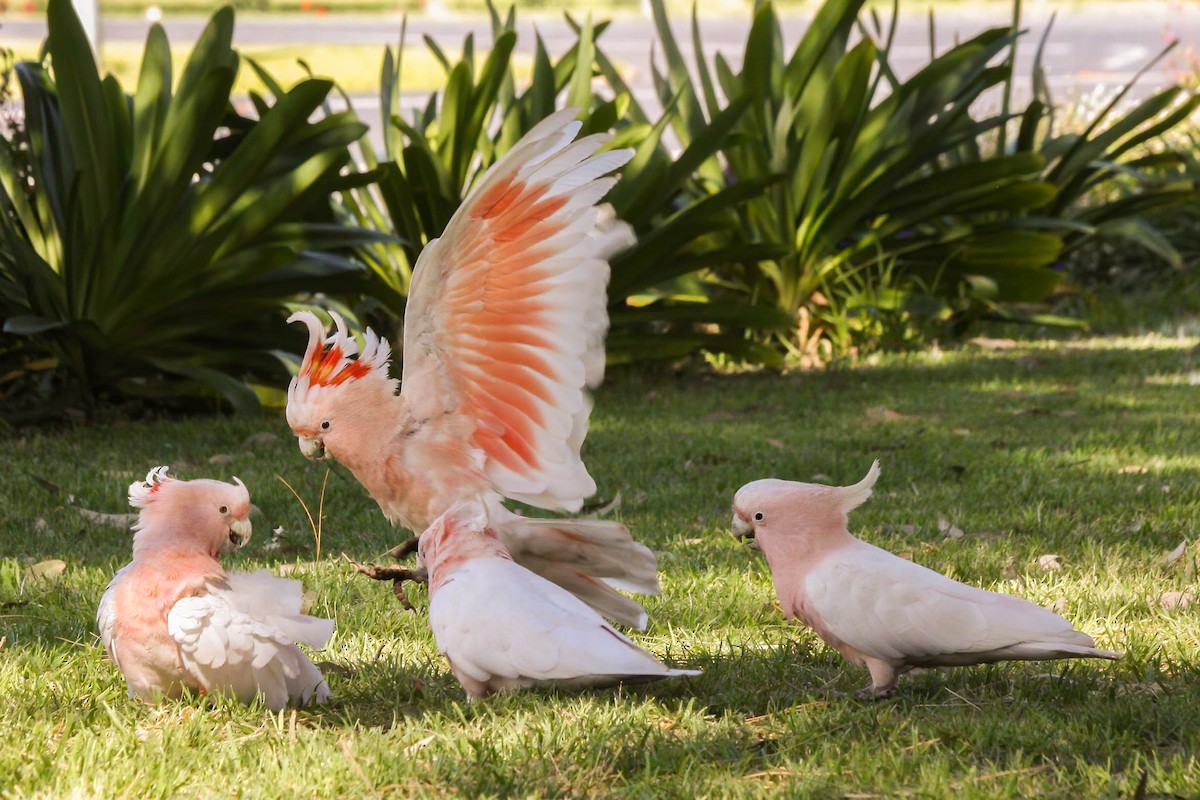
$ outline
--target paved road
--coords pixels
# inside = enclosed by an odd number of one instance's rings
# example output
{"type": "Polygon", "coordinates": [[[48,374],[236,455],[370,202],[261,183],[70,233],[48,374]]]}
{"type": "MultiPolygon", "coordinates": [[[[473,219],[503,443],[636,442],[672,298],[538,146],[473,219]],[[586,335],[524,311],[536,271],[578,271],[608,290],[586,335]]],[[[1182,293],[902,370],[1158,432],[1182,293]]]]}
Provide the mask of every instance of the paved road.
{"type": "MultiPolygon", "coordinates": [[[[1037,39],[1055,11],[1057,18],[1044,58],[1056,98],[1125,83],[1172,39],[1181,40],[1173,54],[1145,75],[1138,86],[1141,95],[1184,75],[1191,65],[1189,60],[1200,50],[1200,4],[1183,0],[1125,0],[1121,2],[1070,3],[1057,0],[1027,0],[1023,26],[1030,31],[1018,55],[1018,73],[1028,76],[1037,39]]],[[[400,17],[305,17],[290,15],[240,17],[235,35],[239,44],[285,44],[348,43],[374,47],[396,43],[400,27],[400,17]]],[[[602,39],[606,54],[626,67],[628,79],[643,102],[655,106],[647,62],[654,25],[639,15],[617,17],[602,39]]],[[[1009,4],[993,2],[984,4],[943,6],[936,11],[939,49],[988,27],[1008,24],[1009,4]]],[[[927,5],[905,0],[892,57],[900,75],[910,74],[928,61],[927,5]]],[[[490,29],[484,17],[419,17],[409,19],[409,41],[417,44],[426,33],[448,47],[456,47],[466,33],[473,30],[480,46],[490,41],[490,29]]],[[[748,14],[742,12],[704,19],[701,28],[706,48],[719,50],[736,64],[749,26],[748,14]]],[[[554,54],[566,50],[575,39],[568,25],[559,16],[525,16],[519,26],[518,51],[532,52],[535,27],[554,54]]],[[[46,33],[41,19],[0,17],[0,44],[9,39],[38,40],[46,33]]],[[[103,36],[109,41],[139,41],[145,38],[148,22],[135,18],[104,19],[103,36]]],[[[193,42],[205,22],[199,18],[178,18],[164,21],[172,43],[193,42]]],[[[792,12],[784,19],[784,36],[790,48],[810,24],[811,14],[792,12]]],[[[692,57],[689,23],[681,19],[674,28],[687,58],[692,57]]],[[[376,99],[362,96],[355,104],[370,120],[376,99]]],[[[405,105],[414,104],[421,96],[413,95],[405,105]]]]}
{"type": "MultiPolygon", "coordinates": [[[[1018,67],[1027,73],[1036,38],[1044,28],[1053,10],[1059,14],[1046,54],[1053,87],[1064,89],[1123,83],[1171,38],[1179,38],[1182,46],[1175,52],[1200,50],[1200,3],[1134,0],[1112,3],[1070,3],[1053,0],[1028,0],[1024,24],[1031,32],[1018,67]]],[[[281,15],[242,17],[237,28],[237,41],[242,44],[354,43],[373,46],[395,43],[401,22],[398,17],[309,17],[281,15]]],[[[634,83],[648,82],[647,61],[653,30],[650,21],[636,15],[617,18],[602,39],[609,56],[629,66],[634,83]]],[[[948,6],[937,9],[940,46],[989,26],[1005,24],[1009,13],[1007,3],[989,3],[968,8],[948,6]]],[[[903,74],[918,68],[928,56],[925,3],[905,2],[894,57],[903,74]]],[[[464,17],[415,17],[409,20],[410,42],[427,33],[445,45],[455,45],[470,30],[481,44],[491,39],[485,19],[464,17]]],[[[747,14],[705,19],[701,29],[706,45],[734,58],[739,57],[748,27],[747,14]]],[[[574,39],[568,26],[558,17],[540,17],[533,21],[527,14],[520,24],[519,50],[531,51],[535,24],[553,52],[564,51],[574,39]]],[[[9,38],[38,40],[46,33],[41,19],[0,17],[0,43],[9,38]]],[[[149,23],[137,18],[112,18],[104,20],[103,35],[109,40],[143,40],[149,23]]],[[[204,24],[200,18],[167,19],[165,24],[172,42],[191,42],[204,24]]],[[[1168,82],[1186,67],[1185,57],[1175,56],[1145,77],[1147,87],[1168,82]]],[[[784,32],[789,45],[796,41],[807,27],[810,15],[794,12],[785,19],[784,32]]],[[[690,35],[682,19],[676,33],[690,56],[690,35]]]]}

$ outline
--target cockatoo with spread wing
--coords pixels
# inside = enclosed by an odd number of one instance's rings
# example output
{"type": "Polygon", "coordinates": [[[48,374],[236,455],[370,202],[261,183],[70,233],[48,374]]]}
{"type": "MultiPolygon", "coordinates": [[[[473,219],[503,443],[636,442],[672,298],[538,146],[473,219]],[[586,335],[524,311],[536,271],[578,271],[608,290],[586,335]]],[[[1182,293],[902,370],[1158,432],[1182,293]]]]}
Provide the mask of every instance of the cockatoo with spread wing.
{"type": "Polygon", "coordinates": [[[459,500],[478,500],[514,561],[569,590],[607,617],[642,629],[647,619],[640,605],[613,589],[657,594],[656,558],[648,548],[633,541],[626,527],[612,521],[526,519],[502,507],[504,497],[549,510],[576,512],[597,487],[579,456],[591,407],[588,391],[603,379],[608,257],[633,243],[632,231],[599,201],[618,180],[608,174],[630,160],[632,150],[598,151],[610,137],[599,133],[573,141],[581,126],[570,108],[540,122],[488,171],[450,220],[442,236],[426,245],[414,269],[405,319],[402,385],[388,377],[390,346],[368,329],[361,352],[338,315],[330,337],[314,313],[300,311],[289,319],[307,324],[311,337],[299,371],[289,387],[287,419],[309,458],[332,457],[350,469],[391,520],[419,533],[459,500]]]}
{"type": "Polygon", "coordinates": [[[861,482],[845,488],[764,478],[745,485],[735,494],[733,528],[738,537],[751,537],[766,556],[785,616],[799,619],[852,663],[865,664],[873,683],[858,694],[863,699],[893,695],[899,675],[913,668],[960,666],[1009,660],[1046,660],[1076,658],[1119,659],[1123,654],[1095,647],[1093,639],[1056,614],[1022,598],[986,591],[953,580],[853,537],[847,530],[847,514],[868,499],[880,472],[877,460],[861,482]]]}
{"type": "Polygon", "coordinates": [[[321,672],[296,645],[296,641],[322,648],[333,633],[333,621],[301,614],[302,586],[299,581],[277,578],[266,572],[226,573],[217,557],[244,545],[251,535],[249,494],[240,480],[233,484],[210,480],[175,480],[167,475],[168,467],[158,467],[129,488],[129,503],[140,511],[134,529],[133,560],[116,574],[100,601],[97,622],[106,651],[127,680],[130,694],[150,703],[181,696],[185,687],[203,693],[228,693],[247,703],[261,694],[267,707],[278,712],[290,703],[325,702],[330,692],[321,672]]]}
{"type": "Polygon", "coordinates": [[[482,699],[495,692],[536,686],[595,687],[624,683],[638,683],[685,675],[698,675],[699,671],[668,668],[614,628],[586,604],[566,590],[514,562],[489,522],[490,512],[477,502],[457,503],[420,536],[420,554],[429,572],[429,620],[439,649],[471,699],[482,699]]]}

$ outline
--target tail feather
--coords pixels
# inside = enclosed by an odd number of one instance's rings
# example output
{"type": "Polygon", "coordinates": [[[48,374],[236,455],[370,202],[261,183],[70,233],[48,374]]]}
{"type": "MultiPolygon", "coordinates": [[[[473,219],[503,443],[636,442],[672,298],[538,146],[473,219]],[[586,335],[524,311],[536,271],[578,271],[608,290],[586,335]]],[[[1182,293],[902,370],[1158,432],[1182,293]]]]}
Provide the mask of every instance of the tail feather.
{"type": "Polygon", "coordinates": [[[657,557],[647,546],[633,540],[626,526],[612,521],[590,520],[532,519],[518,517],[506,521],[498,527],[505,545],[517,563],[542,575],[546,564],[565,564],[590,577],[604,579],[611,585],[633,592],[656,595],[661,592],[657,571],[657,557]]]}
{"type": "Polygon", "coordinates": [[[515,562],[571,592],[602,615],[622,624],[644,631],[648,617],[640,604],[618,593],[617,589],[634,593],[657,595],[661,592],[657,572],[657,557],[648,547],[633,540],[628,529],[618,522],[598,520],[528,519],[514,515],[495,526],[515,562]]]}
{"type": "Polygon", "coordinates": [[[541,576],[570,592],[602,616],[620,624],[642,631],[646,629],[648,622],[647,612],[638,602],[618,592],[605,581],[596,579],[567,564],[545,563],[542,568],[541,576]]]}

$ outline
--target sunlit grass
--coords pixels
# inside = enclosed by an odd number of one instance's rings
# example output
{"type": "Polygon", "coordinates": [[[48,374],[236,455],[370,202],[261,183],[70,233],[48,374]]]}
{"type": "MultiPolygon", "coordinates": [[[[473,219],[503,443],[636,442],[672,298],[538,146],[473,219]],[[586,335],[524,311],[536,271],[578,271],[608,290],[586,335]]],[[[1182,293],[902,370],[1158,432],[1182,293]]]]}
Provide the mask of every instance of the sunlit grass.
{"type": "Polygon", "coordinates": [[[663,377],[630,371],[613,374],[599,393],[586,455],[604,500],[622,495],[615,514],[662,555],[664,596],[647,600],[652,627],[637,640],[674,664],[704,668],[698,679],[627,690],[526,694],[469,706],[438,655],[424,618],[425,594],[412,591],[419,613],[403,613],[386,586],[353,577],[338,557],[377,558],[400,538],[342,469],[332,473],[326,493],[322,559],[313,564],[313,537],[302,507],[275,476],[283,476],[304,498],[318,498],[325,466],[305,463],[281,418],[201,418],[53,431],[20,429],[5,435],[6,479],[0,487],[0,731],[0,796],[577,796],[755,797],[769,790],[812,796],[1112,797],[1131,796],[1145,774],[1148,795],[1200,795],[1196,709],[1200,707],[1200,622],[1195,609],[1163,608],[1163,592],[1197,590],[1195,551],[1168,565],[1161,559],[1182,541],[1193,543],[1200,518],[1200,403],[1188,376],[1200,369],[1197,339],[1157,336],[1094,338],[878,359],[859,368],[817,373],[663,377]],[[259,509],[254,539],[229,565],[291,569],[318,597],[314,612],[336,618],[339,628],[323,659],[336,697],[329,707],[275,715],[221,700],[178,702],[150,709],[132,701],[98,644],[92,616],[103,586],[129,555],[129,533],[84,520],[77,508],[123,512],[127,484],[162,462],[181,478],[241,476],[259,509]],[[859,479],[875,456],[885,468],[875,496],[852,516],[852,529],[865,538],[960,579],[1056,607],[1105,646],[1128,650],[1124,662],[996,665],[911,676],[895,702],[863,704],[835,695],[866,684],[867,675],[781,617],[763,561],[728,534],[729,499],[741,483],[764,476],[849,482],[859,479]],[[29,563],[64,558],[69,569],[52,582],[28,578],[29,563]],[[285,529],[277,550],[265,548],[275,526],[285,529]],[[961,539],[941,532],[942,520],[963,530],[961,539]],[[1049,554],[1058,555],[1058,570],[1037,566],[1049,554]]]}

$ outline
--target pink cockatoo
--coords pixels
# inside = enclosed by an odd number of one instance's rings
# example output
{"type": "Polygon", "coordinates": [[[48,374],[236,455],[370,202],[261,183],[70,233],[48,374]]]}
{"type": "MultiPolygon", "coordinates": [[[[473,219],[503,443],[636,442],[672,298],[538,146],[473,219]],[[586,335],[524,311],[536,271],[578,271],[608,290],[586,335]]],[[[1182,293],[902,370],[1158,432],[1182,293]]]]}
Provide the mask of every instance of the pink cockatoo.
{"type": "Polygon", "coordinates": [[[736,536],[750,537],[766,556],[785,616],[799,619],[851,662],[867,665],[873,683],[858,693],[864,699],[892,696],[899,675],[913,668],[960,666],[1009,660],[1046,660],[1088,657],[1118,659],[1123,654],[1096,648],[1093,639],[1053,612],[1019,597],[986,591],[956,581],[855,538],[847,530],[847,514],[868,499],[880,472],[877,459],[864,479],[853,486],[838,487],[770,479],[757,480],[742,487],[735,495],[733,525],[736,536]]]}
{"type": "Polygon", "coordinates": [[[333,621],[301,614],[302,583],[275,577],[266,572],[226,573],[217,557],[245,545],[251,536],[249,494],[239,479],[235,485],[213,480],[175,480],[167,475],[168,467],[158,467],[129,488],[129,503],[140,511],[134,529],[132,562],[117,572],[101,599],[96,619],[105,649],[128,683],[130,694],[150,703],[180,696],[186,687],[203,694],[226,693],[248,703],[261,694],[267,707],[278,712],[290,703],[326,702],[330,691],[321,673],[294,642],[322,648],[333,633],[333,621]]]}
{"type": "Polygon", "coordinates": [[[362,351],[335,313],[336,332],[328,338],[316,315],[301,310],[288,319],[306,323],[311,337],[300,370],[288,389],[287,420],[308,458],[332,457],[350,469],[392,521],[419,533],[459,500],[478,501],[513,560],[571,591],[606,617],[641,629],[647,621],[641,605],[613,590],[658,593],[656,556],[618,523],[608,521],[527,519],[503,508],[504,497],[549,510],[576,512],[597,488],[579,456],[591,407],[588,391],[603,378],[608,257],[633,243],[631,228],[614,219],[611,207],[597,204],[617,180],[607,174],[630,160],[632,150],[598,151],[610,137],[600,133],[572,141],[580,129],[575,110],[567,108],[540,122],[491,168],[452,217],[441,237],[428,243],[415,265],[405,319],[402,385],[388,376],[390,346],[368,329],[362,351]]]}
{"type": "Polygon", "coordinates": [[[539,686],[594,687],[652,681],[670,677],[701,674],[697,671],[668,668],[618,631],[585,603],[558,585],[514,562],[490,522],[491,512],[477,502],[463,502],[452,507],[421,535],[419,552],[429,572],[429,620],[440,652],[447,658],[453,672],[472,700],[482,699],[495,692],[539,686]]]}

